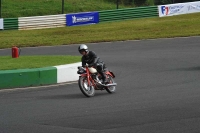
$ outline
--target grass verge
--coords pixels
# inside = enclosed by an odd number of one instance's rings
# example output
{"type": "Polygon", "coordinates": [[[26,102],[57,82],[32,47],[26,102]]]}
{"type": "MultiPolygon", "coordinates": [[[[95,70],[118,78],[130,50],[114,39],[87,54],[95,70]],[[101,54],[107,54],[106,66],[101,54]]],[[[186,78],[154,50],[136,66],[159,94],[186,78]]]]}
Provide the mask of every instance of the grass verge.
{"type": "Polygon", "coordinates": [[[107,42],[112,41],[135,40],[143,39],[162,38],[182,37],[189,36],[196,36],[200,35],[200,30],[199,26],[200,18],[200,13],[196,13],[192,14],[182,15],[177,16],[158,18],[159,17],[154,18],[136,19],[123,21],[102,23],[94,25],[80,26],[68,27],[58,28],[44,29],[36,30],[20,31],[16,30],[8,31],[0,31],[0,48],[10,48],[13,46],[23,47],[27,47],[46,46],[75,44],[86,43],[107,42]]]}
{"type": "MultiPolygon", "coordinates": [[[[0,48],[10,48],[13,46],[24,47],[28,47],[61,45],[76,44],[82,43],[105,42],[113,41],[134,40],[146,39],[159,38],[171,38],[176,37],[195,36],[199,36],[200,34],[199,24],[200,20],[200,13],[196,13],[194,14],[190,14],[170,17],[156,18],[148,18],[144,19],[130,20],[115,22],[102,23],[95,25],[80,26],[59,28],[45,29],[38,30],[20,31],[15,30],[9,31],[0,31],[0,48]]],[[[20,58],[14,59],[10,57],[5,57],[0,57],[1,63],[0,70],[32,68],[51,66],[79,62],[81,57],[67,56],[20,56],[20,58]]]]}
{"type": "Polygon", "coordinates": [[[31,68],[35,68],[46,67],[59,65],[68,64],[79,62],[80,62],[81,58],[80,56],[21,56],[18,58],[13,58],[9,56],[0,56],[1,65],[0,66],[0,70],[5,70],[20,69],[31,68]]]}

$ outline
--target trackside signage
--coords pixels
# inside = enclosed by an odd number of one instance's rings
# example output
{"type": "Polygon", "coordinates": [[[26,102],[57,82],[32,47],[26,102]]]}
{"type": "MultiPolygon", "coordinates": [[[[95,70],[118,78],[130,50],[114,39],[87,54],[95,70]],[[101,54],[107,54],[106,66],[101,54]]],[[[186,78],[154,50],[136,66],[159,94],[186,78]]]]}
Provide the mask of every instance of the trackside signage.
{"type": "Polygon", "coordinates": [[[197,2],[183,3],[172,4],[168,5],[162,5],[158,6],[159,13],[159,17],[170,16],[184,14],[195,13],[200,12],[200,1],[197,2]]]}
{"type": "Polygon", "coordinates": [[[4,29],[3,19],[0,19],[0,29],[4,29]]]}
{"type": "Polygon", "coordinates": [[[94,24],[99,23],[99,13],[97,12],[87,12],[85,13],[69,14],[66,15],[67,26],[72,26],[81,25],[90,24],[94,24]]]}

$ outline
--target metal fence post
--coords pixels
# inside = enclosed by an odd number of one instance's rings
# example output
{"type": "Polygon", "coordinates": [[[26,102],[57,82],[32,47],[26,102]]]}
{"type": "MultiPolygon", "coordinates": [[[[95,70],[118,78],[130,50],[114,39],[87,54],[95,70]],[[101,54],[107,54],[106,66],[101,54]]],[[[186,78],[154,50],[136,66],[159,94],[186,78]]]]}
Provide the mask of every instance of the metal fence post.
{"type": "Polygon", "coordinates": [[[62,0],[62,14],[64,14],[64,0],[62,0]]]}
{"type": "Polygon", "coordinates": [[[117,10],[119,6],[119,0],[117,0],[117,10]]]}

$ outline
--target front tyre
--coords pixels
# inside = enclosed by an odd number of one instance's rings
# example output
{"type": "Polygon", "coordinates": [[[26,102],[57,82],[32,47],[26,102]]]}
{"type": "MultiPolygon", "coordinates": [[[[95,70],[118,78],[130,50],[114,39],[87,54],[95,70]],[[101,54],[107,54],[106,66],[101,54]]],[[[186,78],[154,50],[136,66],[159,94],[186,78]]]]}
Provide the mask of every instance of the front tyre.
{"type": "Polygon", "coordinates": [[[93,86],[89,86],[88,83],[87,78],[85,77],[81,77],[80,75],[79,79],[78,84],[79,82],[79,87],[81,91],[86,97],[90,97],[94,96],[95,92],[95,90],[93,86]]]}
{"type": "MultiPolygon", "coordinates": [[[[114,93],[116,90],[116,86],[109,86],[111,87],[107,87],[105,88],[108,93],[114,93]]],[[[112,84],[115,83],[115,82],[112,76],[108,75],[107,74],[108,78],[108,84],[112,84]]]]}

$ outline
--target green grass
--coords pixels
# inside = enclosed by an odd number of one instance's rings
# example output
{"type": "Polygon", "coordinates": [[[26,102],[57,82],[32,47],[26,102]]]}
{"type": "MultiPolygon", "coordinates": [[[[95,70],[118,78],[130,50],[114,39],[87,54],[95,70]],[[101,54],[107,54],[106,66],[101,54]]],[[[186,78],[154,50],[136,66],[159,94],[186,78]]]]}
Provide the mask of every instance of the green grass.
{"type": "MultiPolygon", "coordinates": [[[[200,23],[200,13],[196,13],[194,14],[190,14],[170,17],[158,18],[151,18],[131,20],[112,22],[102,23],[94,25],[81,26],[69,27],[57,28],[36,30],[20,31],[16,30],[6,31],[0,31],[0,48],[11,48],[12,46],[16,46],[21,47],[51,46],[61,45],[78,44],[83,43],[106,42],[113,41],[134,40],[160,38],[187,37],[185,36],[199,36],[200,34],[199,21],[200,23]]],[[[17,59],[13,59],[10,57],[0,57],[1,64],[0,68],[1,70],[10,69],[31,68],[58,65],[72,63],[80,61],[80,57],[71,57],[72,62],[66,62],[69,60],[64,57],[48,56],[41,57],[43,56],[24,57],[22,56],[17,59]]]]}
{"type": "Polygon", "coordinates": [[[46,67],[67,64],[78,62],[80,62],[81,58],[81,56],[21,56],[18,58],[13,58],[10,56],[0,56],[1,65],[0,66],[0,70],[6,70],[17,69],[34,68],[46,67]]]}
{"type": "Polygon", "coordinates": [[[10,48],[13,46],[24,47],[28,47],[33,46],[31,47],[42,46],[48,46],[76,44],[85,43],[107,42],[112,41],[135,40],[141,39],[164,38],[179,37],[192,36],[196,36],[200,35],[200,30],[199,26],[200,22],[200,13],[194,13],[196,14],[191,14],[169,17],[157,18],[150,18],[130,20],[114,22],[101,23],[94,25],[80,26],[70,27],[56,28],[35,30],[21,31],[16,30],[8,31],[0,31],[0,48],[10,48]]]}
{"type": "MultiPolygon", "coordinates": [[[[62,12],[62,0],[14,0],[14,3],[13,0],[2,0],[2,17],[5,18],[18,17],[35,16],[50,15],[57,14],[61,14],[62,12]]],[[[85,11],[96,11],[105,10],[116,9],[116,5],[115,3],[107,2],[104,0],[65,0],[64,3],[64,13],[87,12],[85,11]]],[[[126,6],[121,5],[118,7],[123,8],[126,6]]]]}

